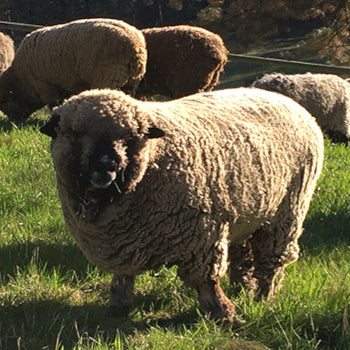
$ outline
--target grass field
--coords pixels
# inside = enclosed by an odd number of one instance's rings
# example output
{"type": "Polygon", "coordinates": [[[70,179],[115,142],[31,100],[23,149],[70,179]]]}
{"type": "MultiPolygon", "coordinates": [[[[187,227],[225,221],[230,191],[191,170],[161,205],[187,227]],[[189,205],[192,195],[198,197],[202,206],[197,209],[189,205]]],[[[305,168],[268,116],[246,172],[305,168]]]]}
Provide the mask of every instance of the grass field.
{"type": "Polygon", "coordinates": [[[48,116],[42,111],[29,124],[19,128],[10,125],[3,117],[0,122],[0,350],[76,349],[240,349],[313,349],[350,350],[349,304],[350,295],[350,149],[342,145],[333,145],[327,141],[324,171],[310,209],[301,241],[302,252],[299,261],[289,266],[284,284],[274,304],[269,305],[266,301],[256,303],[245,296],[243,291],[238,295],[230,294],[230,287],[224,278],[223,288],[236,304],[241,323],[234,327],[224,323],[215,324],[199,312],[196,292],[186,288],[176,276],[176,267],[147,273],[137,277],[135,301],[129,319],[110,318],[105,307],[108,299],[108,286],[111,276],[88,263],[65,228],[56,191],[54,171],[49,151],[49,139],[38,132],[38,124],[48,116]]]}

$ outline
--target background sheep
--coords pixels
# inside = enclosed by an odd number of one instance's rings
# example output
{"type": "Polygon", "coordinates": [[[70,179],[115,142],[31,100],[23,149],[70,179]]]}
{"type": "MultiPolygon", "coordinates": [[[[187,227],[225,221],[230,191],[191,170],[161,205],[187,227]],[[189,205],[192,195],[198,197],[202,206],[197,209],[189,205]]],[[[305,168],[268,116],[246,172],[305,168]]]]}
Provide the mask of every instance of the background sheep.
{"type": "MultiPolygon", "coordinates": [[[[261,294],[273,296],[279,285],[275,285],[276,275],[280,284],[283,277],[285,264],[297,259],[299,250],[297,241],[302,232],[302,227],[316,183],[321,171],[323,156],[323,141],[322,134],[314,119],[305,109],[287,97],[258,89],[242,88],[198,94],[167,102],[144,102],[136,100],[120,91],[104,90],[87,91],[72,97],[55,111],[50,121],[40,131],[52,137],[51,150],[57,177],[58,190],[66,223],[77,243],[89,260],[101,268],[114,274],[110,296],[110,308],[117,313],[126,313],[131,303],[134,277],[146,270],[158,268],[161,264],[178,265],[178,273],[185,284],[197,290],[201,307],[216,319],[233,319],[235,313],[233,305],[220,287],[220,278],[226,271],[230,241],[233,251],[249,239],[253,256],[250,260],[251,279],[261,294]]],[[[232,268],[238,270],[237,258],[231,254],[232,268]]],[[[245,269],[240,277],[233,273],[237,281],[247,280],[245,269]]]]}
{"type": "Polygon", "coordinates": [[[147,56],[146,45],[142,33],[135,28],[122,21],[109,19],[85,19],[39,29],[27,35],[19,47],[11,66],[4,73],[0,79],[0,109],[11,119],[18,121],[25,119],[34,111],[46,105],[53,106],[68,96],[90,88],[121,88],[127,92],[134,92],[145,71],[147,56]]]}
{"type": "Polygon", "coordinates": [[[219,82],[220,74],[227,60],[227,51],[221,37],[203,28],[185,25],[172,26],[144,29],[142,31],[146,39],[148,54],[148,59],[146,73],[140,84],[138,92],[138,96],[164,95],[169,98],[176,98],[198,92],[209,91],[213,89],[219,82]]]}
{"type": "Polygon", "coordinates": [[[0,33],[0,75],[9,67],[13,59],[15,54],[14,43],[12,39],[7,35],[1,32],[0,33]]]}
{"type": "Polygon", "coordinates": [[[318,123],[326,136],[330,137],[335,142],[341,142],[348,141],[350,137],[350,84],[343,79],[335,75],[329,74],[311,74],[313,73],[285,75],[277,72],[272,74],[267,74],[255,81],[252,85],[255,87],[278,92],[290,97],[302,105],[316,118],[318,123]]]}

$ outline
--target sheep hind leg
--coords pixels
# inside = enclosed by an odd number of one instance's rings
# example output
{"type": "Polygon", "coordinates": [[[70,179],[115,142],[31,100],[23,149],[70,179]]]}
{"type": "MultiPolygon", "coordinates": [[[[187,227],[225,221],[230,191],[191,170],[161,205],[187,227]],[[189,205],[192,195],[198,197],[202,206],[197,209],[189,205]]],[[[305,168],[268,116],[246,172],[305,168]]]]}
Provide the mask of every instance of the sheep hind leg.
{"type": "Polygon", "coordinates": [[[241,244],[231,244],[229,248],[229,276],[231,285],[234,287],[234,291],[237,295],[240,291],[241,287],[245,287],[246,291],[248,292],[256,289],[256,281],[253,275],[254,271],[254,265],[252,249],[249,241],[246,241],[241,244]]]}
{"type": "Polygon", "coordinates": [[[233,323],[236,314],[234,305],[230,300],[225,294],[220,285],[220,281],[205,281],[201,284],[196,286],[196,289],[198,293],[199,302],[202,310],[207,313],[208,313],[209,317],[217,321],[222,321],[227,320],[233,323]]]}
{"type": "Polygon", "coordinates": [[[110,285],[110,294],[108,306],[110,314],[114,316],[124,317],[127,316],[130,310],[133,298],[133,292],[135,276],[118,276],[114,275],[110,285]]]}
{"type": "Polygon", "coordinates": [[[285,266],[289,263],[296,261],[299,255],[299,250],[298,239],[302,232],[302,228],[298,220],[289,216],[281,221],[274,227],[263,227],[256,231],[250,241],[254,257],[254,278],[256,281],[256,288],[254,292],[256,300],[266,296],[272,302],[281,286],[285,273],[285,266]]]}
{"type": "Polygon", "coordinates": [[[308,211],[313,192],[313,187],[315,183],[313,180],[314,172],[305,168],[292,179],[286,195],[281,204],[271,223],[266,223],[255,232],[249,241],[251,245],[254,259],[254,276],[257,281],[257,289],[256,297],[265,296],[271,301],[275,298],[276,292],[281,288],[283,279],[285,274],[285,266],[297,260],[299,255],[299,249],[298,240],[303,231],[303,224],[308,211]]]}

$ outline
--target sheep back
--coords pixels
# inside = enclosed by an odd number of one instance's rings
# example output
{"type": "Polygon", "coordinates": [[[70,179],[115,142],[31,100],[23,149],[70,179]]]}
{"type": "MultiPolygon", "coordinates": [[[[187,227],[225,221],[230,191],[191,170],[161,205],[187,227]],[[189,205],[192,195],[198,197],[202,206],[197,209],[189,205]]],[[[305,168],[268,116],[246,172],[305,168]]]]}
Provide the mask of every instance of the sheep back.
{"type": "Polygon", "coordinates": [[[0,33],[0,75],[9,67],[14,57],[15,53],[14,43],[11,37],[1,32],[0,33]]]}
{"type": "Polygon", "coordinates": [[[276,73],[267,74],[253,83],[252,86],[278,92],[290,97],[303,106],[316,118],[318,123],[326,136],[330,137],[335,141],[341,141],[348,140],[350,136],[350,86],[348,82],[338,76],[330,74],[314,74],[310,73],[300,74],[292,74],[288,75],[276,73]]]}
{"type": "MultiPolygon", "coordinates": [[[[1,87],[0,94],[3,100],[14,98],[16,103],[26,105],[17,112],[27,115],[46,104],[53,106],[68,96],[90,88],[121,88],[130,93],[134,92],[145,72],[147,57],[145,40],[141,32],[134,27],[120,20],[98,18],[96,19],[85,19],[47,27],[41,28],[30,33],[23,39],[13,60],[11,68],[0,82],[1,87]],[[8,96],[8,89],[13,91],[15,96],[8,96]]],[[[11,115],[11,108],[5,108],[4,112],[11,115]]]]}
{"type": "Polygon", "coordinates": [[[138,96],[163,95],[173,98],[177,98],[198,92],[211,91],[219,82],[220,75],[227,60],[227,50],[220,36],[200,27],[184,25],[142,29],[146,40],[148,52],[148,58],[146,74],[140,84],[138,92],[138,96]]]}

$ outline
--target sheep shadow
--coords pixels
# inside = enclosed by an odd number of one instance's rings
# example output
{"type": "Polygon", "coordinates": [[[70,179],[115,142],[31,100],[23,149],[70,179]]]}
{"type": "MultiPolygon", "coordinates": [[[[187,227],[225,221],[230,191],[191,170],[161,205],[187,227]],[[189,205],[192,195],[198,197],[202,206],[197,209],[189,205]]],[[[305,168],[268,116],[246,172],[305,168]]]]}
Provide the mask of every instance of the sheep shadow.
{"type": "Polygon", "coordinates": [[[39,112],[34,112],[31,116],[24,121],[20,122],[15,122],[11,121],[6,117],[1,117],[1,113],[0,116],[0,132],[9,132],[14,129],[21,129],[27,127],[31,127],[35,129],[40,127],[49,119],[50,113],[48,107],[44,107],[44,108],[38,111],[39,112]]]}
{"type": "Polygon", "coordinates": [[[304,232],[299,241],[302,248],[306,253],[306,254],[317,255],[321,252],[329,252],[342,245],[350,243],[350,213],[344,210],[342,213],[325,215],[321,213],[317,213],[311,218],[306,220],[304,224],[304,232]]]}
{"type": "Polygon", "coordinates": [[[88,262],[80,250],[74,243],[56,244],[49,244],[40,241],[35,243],[17,244],[0,248],[0,273],[4,287],[25,273],[33,263],[41,269],[45,269],[46,273],[55,270],[59,276],[74,276],[78,282],[77,289],[77,305],[69,305],[75,303],[75,294],[69,295],[57,293],[53,296],[42,294],[39,289],[37,297],[30,294],[30,301],[13,306],[11,301],[5,298],[0,309],[0,349],[17,349],[19,340],[22,348],[35,349],[46,347],[53,348],[58,344],[66,349],[73,349],[81,341],[89,342],[89,339],[99,339],[107,343],[113,343],[118,335],[124,337],[136,332],[140,332],[156,326],[161,328],[190,326],[198,322],[199,314],[195,306],[180,311],[173,317],[164,311],[164,305],[169,305],[174,302],[173,285],[169,282],[160,294],[156,284],[146,293],[136,291],[129,318],[112,317],[108,312],[107,303],[109,291],[109,281],[104,281],[97,283],[84,283],[90,279],[89,273],[96,268],[88,262]],[[99,302],[89,301],[92,287],[97,294],[99,302]]]}
{"type": "MultiPolygon", "coordinates": [[[[171,328],[173,332],[182,332],[184,328],[188,330],[196,329],[202,318],[196,309],[192,308],[171,318],[163,316],[150,320],[143,320],[133,321],[132,317],[111,317],[108,313],[106,307],[95,303],[78,306],[72,306],[66,303],[53,300],[46,300],[35,302],[28,302],[15,306],[0,306],[0,349],[39,349],[44,348],[53,349],[62,348],[70,350],[75,349],[78,343],[93,347],[100,342],[113,345],[118,337],[121,341],[127,337],[144,333],[155,327],[166,331],[171,328]]],[[[327,314],[327,316],[314,314],[312,323],[305,321],[305,325],[311,323],[303,330],[312,336],[317,328],[317,336],[322,342],[323,346],[337,344],[348,344],[350,335],[346,335],[340,340],[339,330],[328,329],[328,324],[341,324],[343,315],[341,311],[336,310],[327,314]]],[[[234,349],[268,349],[261,344],[255,343],[250,344],[242,343],[243,339],[232,339],[229,344],[225,342],[225,348],[234,349]]],[[[220,325],[221,332],[227,332],[232,335],[234,331],[231,325],[226,323],[220,325]]]]}
{"type": "Polygon", "coordinates": [[[80,278],[86,277],[90,266],[80,249],[73,243],[69,244],[70,243],[61,244],[63,243],[50,244],[40,241],[36,242],[28,242],[21,244],[16,244],[0,247],[0,273],[3,277],[3,283],[7,281],[10,276],[15,276],[18,271],[24,271],[32,262],[48,270],[58,269],[63,276],[73,271],[80,278]]]}
{"type": "Polygon", "coordinates": [[[52,300],[24,303],[17,306],[8,306],[0,307],[0,326],[1,330],[0,341],[0,349],[17,349],[19,340],[24,349],[57,348],[58,343],[63,349],[74,349],[77,344],[83,342],[93,346],[98,341],[114,344],[116,337],[123,338],[133,334],[146,331],[153,327],[167,328],[172,327],[192,327],[198,320],[198,314],[195,309],[190,310],[173,318],[160,318],[152,320],[133,321],[131,317],[110,317],[106,307],[96,304],[91,304],[79,306],[73,306],[52,300]]]}

